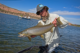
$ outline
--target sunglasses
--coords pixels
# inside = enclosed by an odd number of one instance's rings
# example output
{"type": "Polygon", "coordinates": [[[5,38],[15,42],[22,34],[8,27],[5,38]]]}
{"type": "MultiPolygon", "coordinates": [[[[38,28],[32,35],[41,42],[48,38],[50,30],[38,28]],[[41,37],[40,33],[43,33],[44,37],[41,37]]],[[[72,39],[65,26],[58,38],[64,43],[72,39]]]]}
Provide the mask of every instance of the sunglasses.
{"type": "Polygon", "coordinates": [[[43,9],[39,11],[41,12],[40,13],[44,10],[43,9]]]}
{"type": "Polygon", "coordinates": [[[43,10],[43,9],[39,11],[37,13],[38,16],[43,10]]]}

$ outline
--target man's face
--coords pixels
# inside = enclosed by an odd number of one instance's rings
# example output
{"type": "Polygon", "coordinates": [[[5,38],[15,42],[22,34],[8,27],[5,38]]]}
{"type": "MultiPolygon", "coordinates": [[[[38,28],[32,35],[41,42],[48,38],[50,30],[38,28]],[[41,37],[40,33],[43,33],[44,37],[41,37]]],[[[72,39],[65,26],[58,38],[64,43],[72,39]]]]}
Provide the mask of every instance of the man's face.
{"type": "Polygon", "coordinates": [[[45,8],[42,10],[41,10],[40,14],[39,14],[44,22],[47,20],[49,15],[47,9],[45,8]]]}
{"type": "Polygon", "coordinates": [[[47,9],[45,8],[40,11],[40,16],[45,17],[49,16],[48,15],[47,9]]]}

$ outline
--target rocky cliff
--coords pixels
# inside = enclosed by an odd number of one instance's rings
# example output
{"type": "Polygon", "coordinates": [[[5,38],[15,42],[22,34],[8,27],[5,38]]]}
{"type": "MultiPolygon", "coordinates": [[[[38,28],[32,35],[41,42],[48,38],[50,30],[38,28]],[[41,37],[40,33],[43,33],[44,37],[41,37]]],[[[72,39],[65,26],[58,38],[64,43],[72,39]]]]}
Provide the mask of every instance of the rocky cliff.
{"type": "Polygon", "coordinates": [[[0,12],[3,13],[15,15],[20,16],[26,16],[26,17],[30,16],[32,18],[36,19],[40,19],[40,16],[36,15],[35,13],[31,13],[18,10],[7,6],[0,3],[0,12]]]}

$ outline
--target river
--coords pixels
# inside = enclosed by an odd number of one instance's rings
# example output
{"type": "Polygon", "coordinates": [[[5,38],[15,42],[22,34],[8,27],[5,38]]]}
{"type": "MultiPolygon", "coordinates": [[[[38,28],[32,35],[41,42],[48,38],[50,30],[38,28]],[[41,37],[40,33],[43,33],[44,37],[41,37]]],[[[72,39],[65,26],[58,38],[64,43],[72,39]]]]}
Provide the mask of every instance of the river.
{"type": "MultiPolygon", "coordinates": [[[[19,19],[19,17],[17,16],[5,14],[0,13],[0,53],[16,53],[24,49],[34,45],[42,45],[43,42],[44,44],[44,40],[39,37],[39,36],[34,38],[33,37],[31,41],[29,41],[27,37],[22,38],[18,37],[19,34],[17,33],[27,28],[35,26],[37,24],[38,20],[32,19],[19,19]]],[[[56,51],[55,49],[56,53],[80,53],[80,27],[68,26],[63,29],[59,28],[60,35],[61,35],[60,41],[60,45],[57,49],[56,47],[56,51]]],[[[31,50],[27,52],[24,53],[36,53],[40,50],[37,48],[35,48],[31,50]]]]}

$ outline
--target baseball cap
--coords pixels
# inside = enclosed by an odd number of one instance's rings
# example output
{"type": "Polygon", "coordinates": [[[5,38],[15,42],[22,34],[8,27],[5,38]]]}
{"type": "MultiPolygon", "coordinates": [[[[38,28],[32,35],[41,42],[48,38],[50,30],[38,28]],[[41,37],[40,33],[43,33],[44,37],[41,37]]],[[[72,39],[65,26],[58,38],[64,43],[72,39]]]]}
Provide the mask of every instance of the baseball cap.
{"type": "Polygon", "coordinates": [[[44,8],[46,8],[48,11],[48,7],[41,4],[38,4],[36,10],[37,10],[36,14],[39,15],[41,9],[42,10],[44,8]]]}

